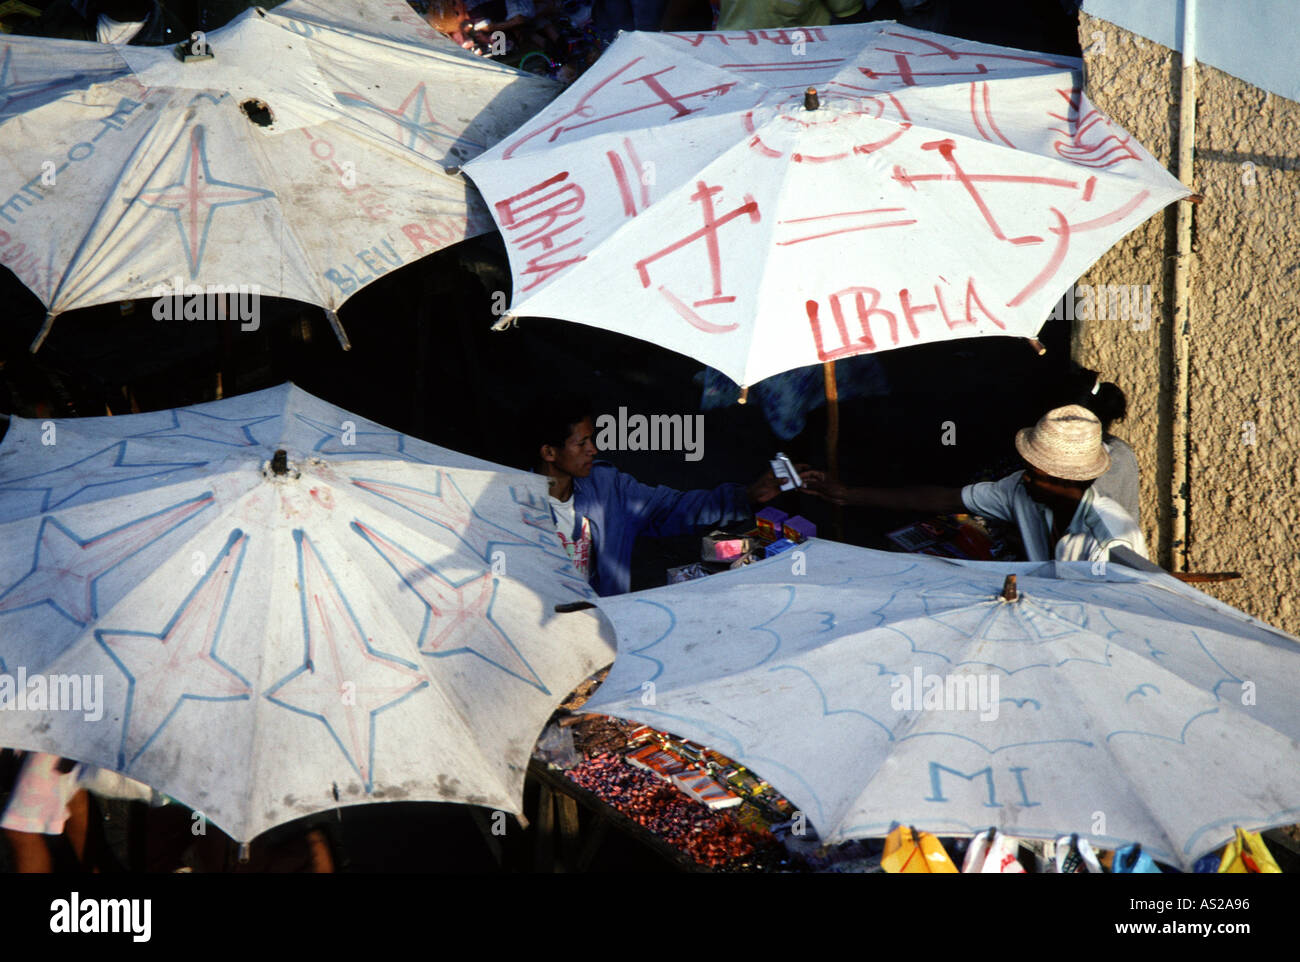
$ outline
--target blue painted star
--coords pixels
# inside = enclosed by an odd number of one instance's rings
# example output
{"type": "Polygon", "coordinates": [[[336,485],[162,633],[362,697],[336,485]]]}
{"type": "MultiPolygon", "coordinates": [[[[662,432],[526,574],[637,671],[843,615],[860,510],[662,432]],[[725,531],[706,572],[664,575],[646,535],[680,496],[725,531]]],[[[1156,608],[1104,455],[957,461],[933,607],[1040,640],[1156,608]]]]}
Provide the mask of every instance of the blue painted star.
{"type": "Polygon", "coordinates": [[[548,690],[527,660],[492,617],[492,609],[496,598],[497,580],[488,572],[473,576],[458,584],[452,582],[430,564],[372,527],[354,521],[352,527],[384,560],[427,609],[419,637],[419,649],[423,654],[440,657],[466,652],[477,656],[497,668],[549,694],[548,690]]]}
{"type": "Polygon", "coordinates": [[[491,564],[493,547],[514,545],[536,547],[537,543],[489,520],[477,511],[447,472],[439,470],[437,491],[432,491],[373,479],[351,478],[353,485],[374,495],[444,529],[468,548],[475,558],[486,564],[491,564]]]}
{"type": "Polygon", "coordinates": [[[170,426],[131,436],[138,438],[181,438],[230,446],[253,446],[259,443],[250,431],[252,426],[277,418],[279,414],[252,418],[226,418],[194,411],[179,409],[170,411],[174,423],[170,426]]]}
{"type": "Polygon", "coordinates": [[[65,617],[82,626],[99,616],[98,582],[105,574],[131,558],[214,503],[212,492],[201,495],[82,539],[52,515],[42,519],[36,540],[32,565],[27,574],[0,593],[0,614],[47,603],[65,617]]]}
{"type": "Polygon", "coordinates": [[[405,448],[407,436],[399,432],[388,430],[357,430],[357,423],[354,419],[351,431],[344,429],[344,423],[332,424],[300,414],[295,414],[296,419],[320,432],[321,436],[311,450],[319,454],[330,455],[345,455],[351,457],[380,454],[390,457],[398,457],[421,463],[429,463],[407,452],[405,448]]]}
{"type": "Polygon", "coordinates": [[[382,106],[359,94],[336,90],[335,95],[340,104],[349,107],[357,107],[380,113],[398,126],[400,132],[398,138],[408,148],[424,153],[418,145],[423,144],[434,148],[453,147],[462,143],[482,151],[487,147],[457,135],[433,116],[425,83],[421,82],[409,93],[404,101],[395,109],[382,106]]]}
{"type": "Polygon", "coordinates": [[[75,462],[42,472],[0,483],[0,494],[15,491],[31,491],[44,492],[38,511],[44,512],[56,509],[75,499],[83,492],[93,488],[108,487],[146,478],[173,474],[179,469],[203,467],[208,461],[177,462],[128,463],[125,458],[127,441],[123,440],[75,462]]]}
{"type": "MultiPolygon", "coordinates": [[[[187,145],[178,139],[170,154],[178,150],[183,153],[177,179],[160,187],[144,186],[135,199],[151,208],[167,211],[173,215],[184,244],[192,277],[196,276],[203,259],[209,232],[217,208],[239,205],[274,198],[274,192],[267,189],[221,180],[212,175],[206,149],[205,128],[201,125],[195,125],[187,145]]],[[[168,157],[158,167],[165,167],[168,157]]]]}
{"type": "Polygon", "coordinates": [[[95,630],[95,637],[129,681],[118,760],[118,769],[127,769],[148,748],[188,700],[213,701],[246,700],[252,696],[251,684],[217,655],[217,648],[249,538],[236,528],[208,571],[158,632],[118,629],[95,630]]]}

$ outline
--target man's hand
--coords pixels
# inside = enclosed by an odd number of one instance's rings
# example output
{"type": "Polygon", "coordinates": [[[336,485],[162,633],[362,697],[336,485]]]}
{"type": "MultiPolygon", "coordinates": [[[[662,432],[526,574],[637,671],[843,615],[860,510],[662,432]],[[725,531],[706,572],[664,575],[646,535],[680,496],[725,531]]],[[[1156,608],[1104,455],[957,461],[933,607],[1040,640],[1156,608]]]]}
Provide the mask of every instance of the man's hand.
{"type": "Polygon", "coordinates": [[[849,487],[841,482],[827,478],[823,472],[819,471],[800,472],[805,482],[805,488],[810,494],[837,505],[844,505],[848,503],[849,487]]]}
{"type": "MultiPolygon", "coordinates": [[[[747,490],[748,499],[753,504],[766,504],[782,493],[781,484],[774,475],[771,468],[750,485],[747,490]]],[[[809,470],[808,464],[798,464],[794,466],[804,480],[808,477],[805,472],[809,470]]],[[[813,471],[813,475],[820,476],[821,472],[813,471]]]]}

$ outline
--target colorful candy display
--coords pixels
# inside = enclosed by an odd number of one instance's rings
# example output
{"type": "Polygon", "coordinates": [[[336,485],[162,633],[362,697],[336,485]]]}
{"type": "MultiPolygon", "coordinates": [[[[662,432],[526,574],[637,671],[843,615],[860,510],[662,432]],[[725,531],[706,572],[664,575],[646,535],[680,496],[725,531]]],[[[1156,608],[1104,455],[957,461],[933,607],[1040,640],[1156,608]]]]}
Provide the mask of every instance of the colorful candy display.
{"type": "Polygon", "coordinates": [[[602,753],[588,758],[566,774],[576,783],[599,796],[625,815],[694,859],[697,863],[716,869],[743,870],[777,866],[784,858],[784,848],[770,836],[747,829],[731,815],[713,812],[649,771],[637,769],[616,753],[602,753]]]}

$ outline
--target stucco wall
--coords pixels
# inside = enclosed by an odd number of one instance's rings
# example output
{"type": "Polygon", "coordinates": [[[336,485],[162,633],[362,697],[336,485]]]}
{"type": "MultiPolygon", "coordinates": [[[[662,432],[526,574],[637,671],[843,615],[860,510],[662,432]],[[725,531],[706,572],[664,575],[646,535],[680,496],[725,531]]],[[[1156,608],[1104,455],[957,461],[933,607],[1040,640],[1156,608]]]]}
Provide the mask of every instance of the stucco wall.
{"type": "MultiPolygon", "coordinates": [[[[1268,93],[1207,65],[1199,65],[1194,189],[1206,198],[1196,209],[1191,263],[1188,566],[1191,571],[1240,571],[1244,580],[1203,586],[1208,593],[1299,635],[1300,631],[1300,317],[1300,104],[1268,93]]],[[[1087,284],[1153,285],[1151,328],[1136,331],[1134,321],[1076,321],[1073,349],[1076,359],[1122,385],[1130,400],[1129,418],[1114,429],[1134,446],[1142,473],[1142,522],[1155,560],[1169,561],[1173,500],[1170,484],[1173,404],[1170,304],[1174,245],[1173,207],[1123,240],[1079,280],[1087,284]]],[[[1172,169],[1177,136],[1180,57],[1168,49],[1084,13],[1080,23],[1088,97],[1172,169]]]]}

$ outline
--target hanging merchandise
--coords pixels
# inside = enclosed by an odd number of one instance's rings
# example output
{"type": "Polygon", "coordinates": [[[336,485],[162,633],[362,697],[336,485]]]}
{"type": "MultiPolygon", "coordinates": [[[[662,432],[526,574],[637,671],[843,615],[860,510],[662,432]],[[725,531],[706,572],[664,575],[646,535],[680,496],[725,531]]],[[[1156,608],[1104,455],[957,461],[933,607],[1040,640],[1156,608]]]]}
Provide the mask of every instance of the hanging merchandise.
{"type": "Polygon", "coordinates": [[[881,865],[886,872],[895,873],[957,873],[957,869],[938,839],[930,833],[917,831],[909,826],[898,825],[886,838],[881,865]]]}
{"type": "Polygon", "coordinates": [[[1073,834],[1069,836],[1063,836],[1056,841],[1056,850],[1054,864],[1055,872],[1062,874],[1087,873],[1103,873],[1103,869],[1091,845],[1086,838],[1073,834]]]}
{"type": "Polygon", "coordinates": [[[1117,874],[1124,873],[1158,873],[1162,872],[1151,857],[1144,852],[1139,844],[1131,844],[1115,850],[1112,865],[1112,871],[1117,874]]]}
{"type": "Polygon", "coordinates": [[[1225,846],[1218,870],[1221,873],[1261,873],[1265,874],[1280,873],[1280,869],[1258,832],[1248,831],[1240,827],[1236,827],[1236,838],[1225,846]]]}
{"type": "Polygon", "coordinates": [[[1025,874],[1025,869],[1018,859],[1019,842],[1014,838],[990,829],[991,835],[987,833],[983,836],[986,846],[986,851],[982,862],[974,862],[964,871],[985,874],[1025,874]]]}
{"type": "Polygon", "coordinates": [[[1221,863],[1222,852],[1213,852],[1202,857],[1196,861],[1193,870],[1194,874],[1215,874],[1219,872],[1219,867],[1221,863]]]}
{"type": "Polygon", "coordinates": [[[988,855],[991,842],[997,833],[993,827],[988,830],[978,833],[971,838],[961,869],[961,873],[979,873],[988,855]]]}
{"type": "Polygon", "coordinates": [[[991,828],[972,837],[961,871],[968,874],[989,873],[1025,874],[1025,870],[1017,858],[1018,841],[991,828]]]}

